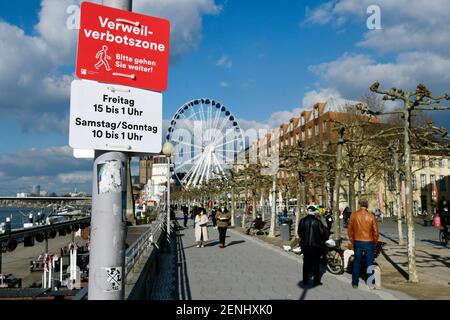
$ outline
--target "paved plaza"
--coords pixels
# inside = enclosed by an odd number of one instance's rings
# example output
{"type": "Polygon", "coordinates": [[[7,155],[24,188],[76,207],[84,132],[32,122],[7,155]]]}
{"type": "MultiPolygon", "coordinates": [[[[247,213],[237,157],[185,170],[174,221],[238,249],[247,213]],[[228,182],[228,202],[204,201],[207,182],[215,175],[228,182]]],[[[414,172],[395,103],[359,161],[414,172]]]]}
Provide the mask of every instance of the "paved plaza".
{"type": "Polygon", "coordinates": [[[305,300],[385,300],[410,299],[412,298],[402,293],[385,289],[377,290],[369,290],[361,280],[358,290],[351,287],[351,275],[347,274],[336,276],[327,272],[323,274],[322,281],[323,285],[316,287],[300,285],[303,262],[301,257],[292,253],[288,253],[279,248],[251,236],[246,236],[232,229],[228,230],[225,249],[218,248],[218,231],[212,227],[208,228],[210,240],[204,248],[196,248],[193,225],[191,219],[187,228],[181,228],[177,231],[176,242],[172,242],[171,252],[163,256],[160,274],[154,286],[152,299],[159,300],[305,300]]]}

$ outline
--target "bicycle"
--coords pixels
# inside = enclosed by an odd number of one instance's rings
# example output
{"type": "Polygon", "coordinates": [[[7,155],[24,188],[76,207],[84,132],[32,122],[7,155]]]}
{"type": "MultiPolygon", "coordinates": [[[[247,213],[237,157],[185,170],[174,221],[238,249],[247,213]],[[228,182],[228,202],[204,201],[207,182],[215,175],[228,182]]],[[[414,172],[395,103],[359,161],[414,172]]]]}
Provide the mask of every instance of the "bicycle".
{"type": "Polygon", "coordinates": [[[332,240],[327,240],[325,249],[326,251],[325,255],[327,270],[331,273],[336,275],[343,274],[345,270],[344,269],[344,251],[332,240]]]}
{"type": "Polygon", "coordinates": [[[450,239],[450,233],[447,227],[448,226],[443,226],[440,231],[439,234],[439,238],[441,245],[446,246],[447,246],[448,243],[450,239]]]}

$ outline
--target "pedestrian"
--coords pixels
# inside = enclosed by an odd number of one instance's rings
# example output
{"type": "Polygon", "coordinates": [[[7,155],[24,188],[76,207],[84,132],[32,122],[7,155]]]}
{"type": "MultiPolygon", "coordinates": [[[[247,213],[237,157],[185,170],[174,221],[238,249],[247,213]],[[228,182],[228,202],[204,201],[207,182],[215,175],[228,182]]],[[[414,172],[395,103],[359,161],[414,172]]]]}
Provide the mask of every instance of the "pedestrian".
{"type": "Polygon", "coordinates": [[[350,241],[353,245],[355,254],[352,276],[352,288],[358,288],[359,278],[361,266],[361,263],[363,252],[365,253],[366,266],[367,268],[373,265],[375,250],[375,246],[378,241],[379,234],[378,233],[378,226],[376,218],[374,214],[368,211],[368,201],[362,198],[359,202],[360,209],[357,211],[351,214],[350,221],[348,227],[348,236],[350,241]]]}
{"type": "Polygon", "coordinates": [[[327,208],[325,212],[325,219],[327,226],[328,231],[331,233],[331,231],[334,220],[332,212],[330,208],[327,208]]]}
{"type": "Polygon", "coordinates": [[[218,209],[216,205],[215,204],[211,211],[211,216],[214,228],[217,229],[217,225],[215,217],[217,213],[218,209]]]}
{"type": "Polygon", "coordinates": [[[345,228],[349,227],[348,226],[349,221],[351,216],[351,211],[349,207],[347,206],[346,206],[343,213],[344,227],[345,228]]]}
{"type": "Polygon", "coordinates": [[[301,219],[298,228],[298,235],[300,239],[300,247],[304,257],[303,272],[303,279],[302,284],[306,286],[309,282],[310,274],[313,273],[313,286],[323,285],[320,281],[320,259],[323,253],[323,250],[325,246],[325,241],[328,240],[329,234],[322,222],[316,217],[319,213],[315,206],[308,206],[308,215],[301,219]]]}
{"type": "Polygon", "coordinates": [[[219,234],[219,247],[224,249],[225,245],[226,235],[227,229],[230,223],[231,217],[230,213],[226,209],[223,205],[221,205],[219,211],[217,212],[215,217],[217,222],[217,226],[219,234]]]}
{"type": "Polygon", "coordinates": [[[186,229],[187,225],[188,219],[188,214],[189,210],[187,206],[185,204],[182,208],[184,221],[184,226],[186,229]]]}
{"type": "Polygon", "coordinates": [[[208,227],[207,229],[208,218],[207,213],[205,208],[199,208],[197,216],[196,214],[195,223],[195,235],[197,244],[197,248],[204,247],[204,242],[208,241],[209,240],[208,235],[208,227]]]}
{"type": "Polygon", "coordinates": [[[199,211],[199,209],[197,205],[196,204],[193,208],[193,210],[191,212],[191,218],[193,221],[193,227],[195,230],[195,220],[196,216],[199,211]]]}

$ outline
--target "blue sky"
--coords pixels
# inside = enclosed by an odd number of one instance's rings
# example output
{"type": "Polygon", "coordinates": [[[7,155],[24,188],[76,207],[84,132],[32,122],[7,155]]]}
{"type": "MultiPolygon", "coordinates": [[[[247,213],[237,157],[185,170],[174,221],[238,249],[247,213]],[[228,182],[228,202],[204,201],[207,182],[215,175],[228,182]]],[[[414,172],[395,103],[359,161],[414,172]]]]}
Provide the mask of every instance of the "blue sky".
{"type": "MultiPolygon", "coordinates": [[[[446,1],[430,0],[427,6],[421,0],[403,1],[334,0],[330,1],[260,0],[190,0],[166,5],[163,0],[135,1],[135,10],[147,14],[155,12],[170,19],[178,26],[173,32],[173,53],[169,73],[169,89],[164,94],[164,118],[168,119],[185,102],[200,97],[209,97],[220,101],[229,107],[239,119],[270,126],[276,126],[310,105],[335,95],[350,99],[358,99],[367,92],[370,84],[377,80],[389,86],[399,86],[410,90],[420,81],[426,82],[434,93],[449,91],[450,69],[448,10],[441,10],[446,1]],[[367,6],[375,3],[381,7],[383,30],[368,30],[366,26],[367,6]],[[396,39],[403,35],[410,42],[403,44],[396,39]],[[428,69],[422,65],[427,62],[434,67],[428,69]]],[[[20,164],[13,175],[5,166],[19,154],[28,155],[32,148],[48,153],[49,148],[59,147],[63,154],[67,154],[68,136],[67,116],[69,111],[68,86],[73,76],[75,61],[76,33],[65,29],[66,9],[69,4],[78,4],[79,0],[22,0],[0,2],[0,31],[7,30],[0,37],[0,52],[7,46],[13,48],[9,54],[0,56],[0,169],[0,194],[2,190],[1,184],[19,180],[35,181],[45,176],[43,184],[55,177],[67,188],[84,183],[89,186],[88,178],[80,179],[77,174],[88,176],[90,161],[85,161],[81,166],[73,161],[63,170],[56,172],[44,165],[38,167],[27,176],[20,176],[20,164]],[[16,62],[18,66],[17,76],[10,77],[5,73],[16,62]],[[19,59],[27,60],[27,52],[32,56],[29,67],[20,63],[19,59]],[[57,87],[56,94],[43,93],[42,85],[51,89],[57,87]],[[55,82],[39,82],[44,78],[56,79],[55,82]],[[22,79],[35,79],[33,84],[22,79]],[[69,183],[71,176],[75,182],[69,183]]],[[[435,118],[439,125],[446,125],[450,117],[446,111],[435,118]]],[[[61,187],[55,183],[48,187],[61,187]]]]}

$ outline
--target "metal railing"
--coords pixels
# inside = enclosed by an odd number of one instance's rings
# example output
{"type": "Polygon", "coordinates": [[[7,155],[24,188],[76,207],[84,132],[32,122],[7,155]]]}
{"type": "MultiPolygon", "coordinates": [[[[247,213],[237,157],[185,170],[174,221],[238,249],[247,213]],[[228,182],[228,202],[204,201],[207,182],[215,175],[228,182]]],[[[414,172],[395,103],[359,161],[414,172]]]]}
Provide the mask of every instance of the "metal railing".
{"type": "MultiPolygon", "coordinates": [[[[159,230],[164,230],[166,227],[166,212],[161,212],[156,220],[152,222],[153,225],[143,234],[126,250],[125,257],[125,276],[127,276],[134,266],[139,259],[143,252],[149,248],[149,246],[153,245],[157,246],[157,240],[159,239],[154,239],[154,235],[156,235],[159,230]]],[[[87,299],[88,293],[88,286],[84,286],[72,300],[82,300],[87,299]]]]}
{"type": "Polygon", "coordinates": [[[165,211],[158,216],[157,220],[153,221],[151,227],[143,234],[126,250],[125,257],[125,275],[127,275],[132,269],[144,251],[145,252],[153,243],[156,247],[157,245],[156,243],[158,239],[154,239],[155,234],[160,230],[164,229],[166,224],[165,219],[166,215],[165,211]]]}

